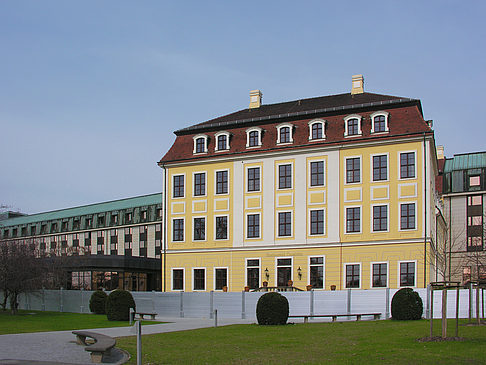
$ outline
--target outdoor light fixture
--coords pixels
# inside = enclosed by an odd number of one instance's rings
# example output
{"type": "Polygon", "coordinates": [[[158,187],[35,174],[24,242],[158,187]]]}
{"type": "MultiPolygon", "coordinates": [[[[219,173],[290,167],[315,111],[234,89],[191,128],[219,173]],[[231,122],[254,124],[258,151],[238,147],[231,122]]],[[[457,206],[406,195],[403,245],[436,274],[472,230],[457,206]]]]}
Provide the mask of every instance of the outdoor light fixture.
{"type": "Polygon", "coordinates": [[[297,270],[299,278],[300,281],[302,277],[302,271],[300,265],[297,270]]]}
{"type": "Polygon", "coordinates": [[[268,268],[265,269],[265,275],[268,282],[269,276],[268,268]]]}

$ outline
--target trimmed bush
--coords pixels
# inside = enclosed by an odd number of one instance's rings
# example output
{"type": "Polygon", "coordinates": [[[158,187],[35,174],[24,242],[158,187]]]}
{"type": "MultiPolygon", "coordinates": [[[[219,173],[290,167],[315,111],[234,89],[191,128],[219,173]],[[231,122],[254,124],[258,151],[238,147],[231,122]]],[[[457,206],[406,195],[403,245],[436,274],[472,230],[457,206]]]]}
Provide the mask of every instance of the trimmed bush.
{"type": "Polygon", "coordinates": [[[270,292],[261,296],[258,301],[256,309],[256,314],[259,325],[283,325],[287,323],[289,312],[289,304],[287,298],[283,296],[277,292],[270,292]]]}
{"type": "Polygon", "coordinates": [[[99,314],[105,314],[106,302],[108,296],[104,291],[98,290],[91,295],[89,303],[89,308],[92,313],[99,314]]]}
{"type": "Polygon", "coordinates": [[[135,310],[136,306],[133,297],[130,292],[123,290],[118,289],[113,291],[108,295],[106,303],[106,312],[108,320],[113,321],[129,321],[129,308],[133,308],[135,310]]]}
{"type": "Polygon", "coordinates": [[[392,299],[391,308],[392,318],[398,320],[417,320],[421,319],[423,311],[423,303],[421,298],[418,293],[414,291],[410,288],[403,288],[396,292],[392,299]]]}

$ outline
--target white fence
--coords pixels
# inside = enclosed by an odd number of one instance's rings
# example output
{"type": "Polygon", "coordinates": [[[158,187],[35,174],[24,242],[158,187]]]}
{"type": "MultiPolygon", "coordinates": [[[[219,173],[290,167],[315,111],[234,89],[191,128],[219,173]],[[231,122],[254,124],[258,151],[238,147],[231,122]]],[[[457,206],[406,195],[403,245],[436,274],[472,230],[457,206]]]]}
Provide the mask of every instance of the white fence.
{"type": "MultiPolygon", "coordinates": [[[[165,317],[212,318],[213,312],[217,309],[219,318],[239,318],[256,319],[256,304],[263,292],[207,292],[201,293],[187,292],[132,292],[137,305],[137,310],[144,312],[149,311],[165,317]]],[[[280,292],[289,300],[290,315],[317,314],[339,314],[377,312],[382,313],[382,318],[391,318],[391,300],[397,289],[358,290],[350,290],[338,291],[280,292]]],[[[19,301],[19,309],[85,313],[89,313],[89,301],[92,291],[58,290],[41,290],[36,292],[21,295],[19,301]]],[[[476,290],[461,289],[459,294],[459,318],[476,317],[476,290]]],[[[447,297],[447,314],[449,318],[455,318],[456,306],[456,290],[449,290],[447,297]]],[[[416,289],[424,303],[424,318],[430,318],[430,289],[416,289]]],[[[442,295],[441,291],[434,291],[433,317],[441,318],[441,305],[442,295]]],[[[484,290],[480,294],[480,316],[484,318],[484,290]]]]}

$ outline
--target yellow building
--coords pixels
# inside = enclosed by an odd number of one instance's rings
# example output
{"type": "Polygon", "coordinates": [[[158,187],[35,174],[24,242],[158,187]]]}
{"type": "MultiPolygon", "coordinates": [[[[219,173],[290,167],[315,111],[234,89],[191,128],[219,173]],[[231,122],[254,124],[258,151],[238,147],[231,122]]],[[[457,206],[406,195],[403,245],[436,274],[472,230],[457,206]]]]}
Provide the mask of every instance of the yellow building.
{"type": "Polygon", "coordinates": [[[165,240],[162,256],[163,291],[203,291],[220,290],[239,291],[267,286],[293,286],[304,290],[308,285],[317,290],[356,288],[364,289],[388,287],[425,287],[430,280],[430,249],[435,229],[435,177],[437,173],[434,138],[430,123],[424,120],[420,100],[364,92],[363,76],[353,76],[351,93],[313,98],[268,105],[263,104],[260,90],[251,91],[249,108],[176,131],[176,141],[159,163],[164,172],[165,240]]]}

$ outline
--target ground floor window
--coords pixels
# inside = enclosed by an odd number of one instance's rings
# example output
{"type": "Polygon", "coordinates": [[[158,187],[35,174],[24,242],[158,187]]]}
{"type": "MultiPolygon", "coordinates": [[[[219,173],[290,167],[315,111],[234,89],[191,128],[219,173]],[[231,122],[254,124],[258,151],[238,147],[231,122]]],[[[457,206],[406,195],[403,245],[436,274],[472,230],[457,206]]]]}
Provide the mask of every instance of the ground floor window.
{"type": "Polygon", "coordinates": [[[172,290],[183,290],[184,288],[183,282],[184,276],[184,270],[182,269],[173,269],[172,272],[172,290]]]}
{"type": "Polygon", "coordinates": [[[251,289],[255,289],[259,288],[260,284],[260,260],[258,259],[248,259],[247,262],[247,286],[251,289]]]}
{"type": "Polygon", "coordinates": [[[360,286],[360,265],[358,264],[349,264],[347,265],[346,266],[346,288],[359,288],[360,286]]]}
{"type": "Polygon", "coordinates": [[[310,266],[309,275],[310,273],[309,284],[315,289],[324,289],[324,257],[310,257],[310,266]]]}
{"type": "Polygon", "coordinates": [[[288,286],[288,282],[291,280],[292,260],[291,258],[280,258],[282,259],[277,259],[277,286],[288,286]]]}
{"type": "Polygon", "coordinates": [[[215,290],[223,290],[224,287],[227,287],[227,269],[225,268],[219,268],[215,269],[215,290]]]}
{"type": "Polygon", "coordinates": [[[372,265],[372,270],[373,276],[372,283],[373,287],[386,287],[387,285],[387,264],[385,263],[377,263],[372,265]]]}
{"type": "Polygon", "coordinates": [[[415,263],[413,262],[401,262],[400,265],[400,286],[415,286],[415,263]]]}
{"type": "Polygon", "coordinates": [[[206,269],[203,268],[199,269],[193,269],[193,290],[205,290],[205,270],[206,269]]]}

